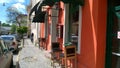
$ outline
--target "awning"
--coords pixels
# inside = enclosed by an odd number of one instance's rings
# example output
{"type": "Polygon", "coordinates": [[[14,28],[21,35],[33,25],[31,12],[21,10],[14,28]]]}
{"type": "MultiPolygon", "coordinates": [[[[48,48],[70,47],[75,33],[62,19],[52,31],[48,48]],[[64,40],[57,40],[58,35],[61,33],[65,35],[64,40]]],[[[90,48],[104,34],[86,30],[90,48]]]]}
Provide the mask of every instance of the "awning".
{"type": "Polygon", "coordinates": [[[43,20],[45,17],[45,13],[46,12],[42,11],[42,6],[48,5],[49,6],[53,6],[55,2],[50,0],[40,0],[31,10],[29,14],[29,20],[33,12],[35,12],[35,15],[33,19],[33,22],[37,22],[44,23],[44,20],[43,20]]]}
{"type": "Polygon", "coordinates": [[[40,0],[31,10],[29,14],[29,20],[30,18],[32,13],[35,12],[35,17],[33,18],[33,22],[44,22],[44,20],[40,20],[40,19],[44,19],[45,15],[45,12],[42,11],[42,6],[48,5],[49,6],[53,6],[56,2],[63,1],[65,3],[69,3],[77,5],[84,5],[84,0],[40,0]],[[40,18],[37,18],[38,17],[40,18]]]}
{"type": "Polygon", "coordinates": [[[79,5],[83,6],[84,4],[84,0],[53,0],[51,1],[57,2],[61,1],[65,3],[69,3],[79,5]]]}
{"type": "Polygon", "coordinates": [[[46,12],[41,12],[40,14],[36,14],[33,18],[33,21],[31,22],[35,22],[44,23],[45,17],[46,12]]]}
{"type": "Polygon", "coordinates": [[[40,2],[38,2],[31,10],[29,14],[29,20],[31,16],[34,11],[35,11],[35,15],[37,12],[37,8],[40,2]]]}

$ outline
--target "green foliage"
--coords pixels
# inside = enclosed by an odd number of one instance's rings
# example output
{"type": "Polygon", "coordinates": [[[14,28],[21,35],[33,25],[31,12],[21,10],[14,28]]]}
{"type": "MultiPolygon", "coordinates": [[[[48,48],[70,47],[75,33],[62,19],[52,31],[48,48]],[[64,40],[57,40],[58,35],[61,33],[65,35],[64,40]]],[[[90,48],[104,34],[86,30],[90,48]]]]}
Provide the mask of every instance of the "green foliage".
{"type": "Polygon", "coordinates": [[[17,8],[12,7],[8,7],[6,11],[7,11],[7,15],[8,21],[6,22],[12,23],[16,23],[17,22],[16,17],[22,13],[18,11],[17,8]]]}
{"type": "Polygon", "coordinates": [[[25,26],[20,26],[22,27],[18,27],[17,30],[18,33],[21,34],[27,33],[28,28],[25,26]]]}
{"type": "Polygon", "coordinates": [[[3,23],[0,25],[10,27],[12,25],[5,23],[3,23]]]}
{"type": "Polygon", "coordinates": [[[7,11],[7,22],[10,23],[17,23],[18,27],[20,27],[25,24],[27,23],[27,15],[24,14],[17,9],[18,8],[12,7],[8,7],[6,11],[7,11]]]}
{"type": "Polygon", "coordinates": [[[11,32],[12,34],[16,32],[16,29],[17,27],[14,23],[11,27],[11,32]]]}

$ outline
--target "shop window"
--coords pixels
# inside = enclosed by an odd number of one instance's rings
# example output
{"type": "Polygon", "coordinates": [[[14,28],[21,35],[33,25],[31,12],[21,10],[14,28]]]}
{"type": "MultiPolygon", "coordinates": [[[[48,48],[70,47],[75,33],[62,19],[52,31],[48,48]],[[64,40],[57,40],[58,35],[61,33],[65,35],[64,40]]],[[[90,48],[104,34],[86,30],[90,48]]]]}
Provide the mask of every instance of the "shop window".
{"type": "Polygon", "coordinates": [[[74,14],[73,12],[72,20],[73,18],[73,22],[77,22],[79,19],[79,10],[77,10],[74,14]]]}
{"type": "Polygon", "coordinates": [[[64,41],[63,42],[65,45],[66,46],[72,43],[76,46],[76,50],[79,55],[80,53],[80,51],[81,47],[80,49],[81,43],[81,36],[82,22],[82,7],[77,5],[77,7],[76,5],[74,9],[73,6],[70,4],[66,4],[65,7],[66,7],[65,11],[66,13],[65,14],[65,18],[64,33],[65,33],[63,37],[64,37],[64,41]]]}
{"type": "Polygon", "coordinates": [[[1,41],[0,44],[0,57],[3,53],[3,51],[1,41]]]}
{"type": "Polygon", "coordinates": [[[79,11],[77,11],[71,15],[74,15],[72,17],[72,21],[70,25],[70,40],[75,46],[76,44],[77,49],[78,47],[78,34],[79,24],[78,20],[79,16],[79,12],[78,14],[79,11]]]}
{"type": "Polygon", "coordinates": [[[0,57],[2,54],[2,48],[0,46],[0,57]]]}
{"type": "Polygon", "coordinates": [[[77,8],[75,12],[71,13],[70,17],[71,15],[70,21],[71,21],[69,25],[69,32],[70,32],[69,36],[70,40],[68,41],[72,42],[72,44],[76,46],[76,49],[79,54],[80,52],[80,42],[81,28],[81,15],[82,17],[81,13],[82,15],[81,11],[81,7],[80,7],[78,8],[77,8]],[[78,40],[79,40],[79,41],[78,42],[78,40]]]}

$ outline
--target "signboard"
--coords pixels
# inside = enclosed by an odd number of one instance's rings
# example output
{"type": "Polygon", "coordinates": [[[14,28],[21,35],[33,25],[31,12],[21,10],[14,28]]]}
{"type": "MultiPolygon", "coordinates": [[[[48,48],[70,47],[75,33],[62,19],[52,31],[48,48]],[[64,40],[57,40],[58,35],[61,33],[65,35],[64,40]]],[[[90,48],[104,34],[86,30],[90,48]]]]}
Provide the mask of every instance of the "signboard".
{"type": "Polygon", "coordinates": [[[120,39],[120,31],[118,31],[117,34],[117,38],[120,39]]]}

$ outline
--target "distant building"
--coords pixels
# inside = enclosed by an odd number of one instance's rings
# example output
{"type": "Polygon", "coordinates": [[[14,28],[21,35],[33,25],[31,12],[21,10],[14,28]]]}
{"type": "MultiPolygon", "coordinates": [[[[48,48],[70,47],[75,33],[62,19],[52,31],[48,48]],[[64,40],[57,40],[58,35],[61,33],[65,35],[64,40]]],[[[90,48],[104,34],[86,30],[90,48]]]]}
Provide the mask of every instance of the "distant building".
{"type": "MultiPolygon", "coordinates": [[[[34,40],[33,39],[34,45],[35,43],[38,39],[40,34],[40,22],[33,21],[35,14],[34,9],[32,13],[31,10],[33,8],[34,8],[35,5],[38,4],[39,1],[42,1],[40,0],[30,0],[30,4],[27,9],[27,13],[28,12],[30,16],[29,17],[29,21],[27,22],[29,22],[28,26],[30,26],[29,29],[29,33],[34,33],[34,38],[33,36],[34,40]],[[31,16],[30,14],[31,12],[31,16]],[[31,29],[31,30],[30,31],[30,29],[31,29]]],[[[37,16],[37,18],[38,18],[38,17],[37,16]]]]}
{"type": "Polygon", "coordinates": [[[21,14],[17,16],[18,27],[19,26],[27,26],[27,14],[21,14]]]}
{"type": "Polygon", "coordinates": [[[3,27],[2,25],[1,29],[1,33],[0,34],[9,34],[11,30],[11,27],[3,27]]]}

